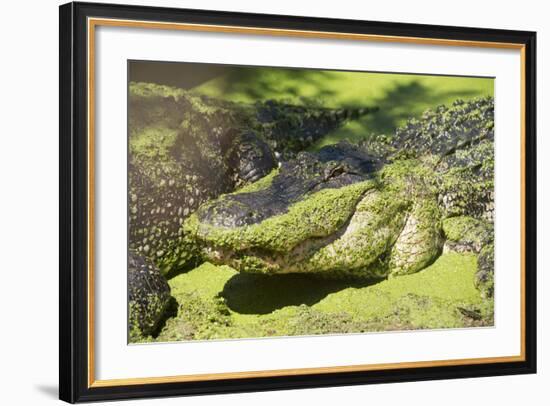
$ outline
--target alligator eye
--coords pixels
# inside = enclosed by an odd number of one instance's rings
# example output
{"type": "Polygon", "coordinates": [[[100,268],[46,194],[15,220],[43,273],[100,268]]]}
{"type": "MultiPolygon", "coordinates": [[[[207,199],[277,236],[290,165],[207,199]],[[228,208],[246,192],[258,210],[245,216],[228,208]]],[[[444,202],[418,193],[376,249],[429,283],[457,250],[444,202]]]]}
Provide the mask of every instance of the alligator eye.
{"type": "Polygon", "coordinates": [[[345,172],[345,168],[341,165],[337,165],[337,166],[332,167],[325,170],[325,178],[326,180],[337,177],[341,175],[345,172]]]}

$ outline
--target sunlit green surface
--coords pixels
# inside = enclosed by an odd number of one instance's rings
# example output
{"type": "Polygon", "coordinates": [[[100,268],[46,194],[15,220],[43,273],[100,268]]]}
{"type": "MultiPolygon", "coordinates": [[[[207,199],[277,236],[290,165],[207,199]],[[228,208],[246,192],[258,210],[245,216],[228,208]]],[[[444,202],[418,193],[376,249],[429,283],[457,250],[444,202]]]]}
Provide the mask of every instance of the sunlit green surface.
{"type": "Polygon", "coordinates": [[[283,99],[294,104],[301,104],[306,99],[313,99],[328,107],[355,106],[377,106],[381,109],[375,114],[369,115],[358,121],[352,122],[322,139],[315,147],[335,142],[340,139],[359,140],[373,133],[390,133],[408,118],[420,115],[424,110],[443,104],[449,104],[458,98],[467,99],[482,96],[492,96],[494,92],[494,79],[479,78],[355,72],[268,68],[228,68],[227,73],[210,80],[193,89],[199,93],[234,101],[252,102],[268,99],[283,99]]]}
{"type": "Polygon", "coordinates": [[[181,306],[177,316],[169,320],[156,340],[163,341],[194,339],[215,339],[341,333],[353,333],[401,329],[454,328],[473,326],[475,322],[464,316],[458,308],[474,310],[484,317],[483,326],[491,323],[492,303],[483,301],[473,282],[476,266],[476,255],[450,253],[442,256],[433,264],[424,270],[415,274],[381,281],[348,281],[320,279],[305,275],[281,275],[269,276],[240,274],[226,266],[216,266],[206,263],[191,271],[177,276],[169,281],[173,296],[181,306]]]}

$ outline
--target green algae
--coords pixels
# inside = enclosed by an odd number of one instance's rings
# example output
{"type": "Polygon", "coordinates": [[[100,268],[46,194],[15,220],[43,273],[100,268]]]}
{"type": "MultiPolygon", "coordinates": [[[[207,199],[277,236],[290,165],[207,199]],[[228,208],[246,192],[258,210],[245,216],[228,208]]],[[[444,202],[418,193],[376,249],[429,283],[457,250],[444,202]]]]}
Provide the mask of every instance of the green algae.
{"type": "MultiPolygon", "coordinates": [[[[467,244],[480,247],[486,244],[492,237],[493,232],[492,227],[488,222],[467,216],[457,216],[448,218],[443,221],[443,229],[447,239],[452,242],[467,244]]],[[[476,251],[480,251],[479,247],[476,251]]]]}
{"type": "Polygon", "coordinates": [[[279,173],[279,168],[275,168],[268,174],[262,178],[255,182],[248,184],[237,190],[231,194],[250,193],[255,192],[266,189],[270,186],[273,180],[279,173]]]}
{"type": "Polygon", "coordinates": [[[408,200],[396,199],[393,193],[386,191],[381,192],[377,190],[369,193],[357,204],[354,214],[344,234],[333,242],[321,248],[310,257],[300,268],[306,269],[310,272],[326,272],[344,275],[354,274],[358,276],[378,277],[384,276],[387,272],[384,262],[379,260],[389,249],[394,243],[396,237],[403,226],[406,211],[409,204],[408,200]]]}
{"type": "Polygon", "coordinates": [[[391,251],[390,270],[391,277],[409,274],[419,271],[433,261],[441,251],[443,244],[443,238],[441,230],[441,214],[437,205],[435,199],[425,199],[419,198],[415,203],[413,208],[409,214],[405,225],[391,251]]]}
{"type": "Polygon", "coordinates": [[[205,263],[189,272],[174,277],[169,282],[173,296],[179,304],[177,315],[168,320],[164,328],[156,338],[149,338],[149,341],[175,341],[327,334],[355,333],[400,330],[457,328],[477,326],[489,326],[493,324],[493,301],[482,297],[474,286],[477,255],[449,253],[441,256],[431,265],[418,273],[385,280],[327,280],[304,275],[283,275],[269,276],[240,274],[228,266],[217,266],[205,263]]]}
{"type": "Polygon", "coordinates": [[[199,222],[197,214],[192,215],[184,224],[184,231],[189,234],[196,235],[217,247],[241,250],[254,247],[280,252],[287,252],[300,243],[310,238],[328,236],[341,227],[350,217],[353,212],[358,201],[365,192],[375,186],[371,180],[336,189],[324,189],[309,196],[289,207],[286,213],[268,218],[260,223],[247,226],[233,228],[217,227],[199,222]]]}
{"type": "MultiPolygon", "coordinates": [[[[427,298],[440,305],[430,307],[413,315],[413,319],[419,320],[423,318],[430,319],[434,316],[427,313],[440,313],[444,312],[448,315],[455,315],[453,305],[472,305],[481,304],[482,300],[474,285],[474,277],[476,270],[476,255],[464,254],[449,253],[441,256],[433,264],[422,271],[413,274],[385,280],[365,290],[360,290],[352,288],[328,297],[316,306],[317,309],[327,311],[344,303],[358,302],[362,305],[354,306],[353,316],[363,318],[378,317],[392,313],[398,301],[406,295],[427,298]]],[[[443,328],[452,326],[444,321],[439,322],[435,320],[429,324],[430,328],[443,328]]],[[[456,321],[456,317],[451,317],[456,321]]]]}

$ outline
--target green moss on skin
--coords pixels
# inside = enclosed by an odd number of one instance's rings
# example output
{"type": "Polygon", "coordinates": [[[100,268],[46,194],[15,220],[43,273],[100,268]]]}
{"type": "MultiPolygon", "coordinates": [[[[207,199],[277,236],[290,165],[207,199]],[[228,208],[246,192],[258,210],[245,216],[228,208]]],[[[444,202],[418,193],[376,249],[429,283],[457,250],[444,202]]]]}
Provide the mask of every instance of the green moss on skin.
{"type": "Polygon", "coordinates": [[[406,212],[410,202],[402,199],[396,199],[395,193],[374,191],[365,196],[356,207],[355,212],[348,226],[342,235],[333,242],[321,248],[309,259],[299,266],[301,271],[332,273],[340,275],[350,274],[365,277],[383,277],[387,272],[385,264],[380,259],[394,243],[396,238],[403,226],[406,212]]]}
{"type": "Polygon", "coordinates": [[[185,94],[184,90],[177,88],[153,83],[137,82],[130,82],[129,86],[129,90],[131,94],[141,97],[145,98],[166,97],[173,97],[176,101],[185,94]]]}
{"type": "Polygon", "coordinates": [[[447,239],[446,248],[452,251],[469,251],[479,253],[484,246],[493,240],[493,225],[487,222],[467,216],[457,216],[448,218],[443,221],[443,230],[447,239]]]}
{"type": "Polygon", "coordinates": [[[200,249],[196,241],[187,235],[183,234],[166,243],[166,252],[157,260],[157,264],[161,272],[165,277],[170,278],[172,275],[194,267],[202,261],[200,249]]]}
{"type": "Polygon", "coordinates": [[[270,186],[273,180],[279,173],[279,168],[275,168],[268,174],[262,178],[257,181],[244,186],[232,194],[249,193],[254,192],[266,189],[270,186]]]}
{"type": "Polygon", "coordinates": [[[390,256],[390,276],[400,276],[417,272],[425,267],[430,263],[440,254],[443,243],[443,238],[441,230],[441,215],[439,208],[434,199],[418,199],[408,216],[406,223],[392,249],[390,256]]]}
{"type": "Polygon", "coordinates": [[[374,182],[366,181],[337,189],[324,189],[311,195],[290,207],[287,213],[269,218],[260,223],[236,228],[215,227],[208,224],[201,224],[196,215],[191,216],[184,224],[185,232],[195,236],[214,247],[226,248],[239,251],[250,248],[259,248],[279,252],[287,252],[300,243],[310,238],[325,237],[333,233],[343,225],[350,217],[353,212],[358,201],[365,192],[374,187],[374,182]]]}
{"type": "Polygon", "coordinates": [[[158,320],[147,316],[162,314],[165,312],[169,304],[168,300],[162,300],[157,296],[150,294],[146,300],[147,305],[145,306],[135,301],[129,301],[128,306],[129,316],[128,323],[130,327],[129,336],[129,342],[133,343],[150,341],[151,334],[158,324],[158,320]]]}
{"type": "Polygon", "coordinates": [[[228,168],[214,139],[217,132],[222,133],[237,122],[242,123],[245,107],[239,105],[229,108],[223,103],[207,100],[184,90],[153,84],[132,82],[129,86],[129,140],[130,160],[129,183],[129,221],[130,247],[153,261],[165,275],[195,266],[200,257],[194,243],[181,233],[181,224],[200,203],[233,189],[228,168]]]}

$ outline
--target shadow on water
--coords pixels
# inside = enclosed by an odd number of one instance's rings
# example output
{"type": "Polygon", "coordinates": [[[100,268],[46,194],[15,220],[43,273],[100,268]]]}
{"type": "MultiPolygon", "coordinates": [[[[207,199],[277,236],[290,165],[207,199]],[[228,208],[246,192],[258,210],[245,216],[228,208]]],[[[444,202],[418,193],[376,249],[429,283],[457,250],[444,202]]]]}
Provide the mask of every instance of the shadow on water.
{"type": "MultiPolygon", "coordinates": [[[[369,114],[356,121],[349,122],[343,127],[328,135],[312,148],[314,150],[328,143],[334,143],[343,139],[353,142],[357,142],[366,139],[374,134],[391,134],[408,119],[420,116],[426,109],[445,104],[449,104],[449,100],[474,97],[478,94],[475,90],[470,89],[446,91],[439,90],[433,87],[429,87],[417,80],[404,83],[397,83],[381,96],[368,103],[379,108],[375,113],[369,114]]],[[[352,103],[346,103],[346,107],[355,107],[367,104],[355,99],[352,103]]]]}
{"type": "Polygon", "coordinates": [[[166,325],[167,321],[172,318],[177,316],[178,310],[179,305],[177,301],[174,297],[170,297],[168,304],[162,318],[158,321],[153,332],[151,334],[153,338],[157,338],[162,331],[166,325]]]}
{"type": "MultiPolygon", "coordinates": [[[[377,112],[365,116],[361,119],[350,123],[333,134],[335,139],[347,139],[351,141],[357,141],[373,134],[391,134],[407,119],[420,115],[424,110],[443,104],[448,104],[459,98],[469,98],[479,95],[479,90],[467,84],[464,88],[445,89],[435,83],[427,82],[421,77],[414,77],[404,80],[400,77],[393,83],[385,77],[387,84],[377,88],[377,95],[373,98],[368,95],[369,89],[365,87],[365,93],[356,91],[353,87],[353,79],[347,82],[337,72],[301,69],[247,68],[228,68],[227,73],[220,76],[216,84],[218,96],[239,96],[250,101],[270,99],[287,100],[292,103],[302,100],[311,103],[323,105],[336,105],[353,108],[362,107],[380,107],[377,112]]],[[[440,84],[445,87],[445,81],[440,84]]]]}
{"type": "Polygon", "coordinates": [[[476,94],[475,90],[447,91],[440,91],[435,88],[431,88],[417,80],[406,83],[398,83],[386,92],[382,97],[375,99],[374,104],[380,108],[379,111],[371,115],[367,116],[361,121],[366,130],[377,133],[387,133],[392,132],[399,126],[402,121],[419,114],[428,107],[437,105],[442,103],[450,98],[457,99],[459,98],[470,97],[476,94]]]}
{"type": "Polygon", "coordinates": [[[360,288],[372,285],[381,281],[380,279],[360,280],[334,280],[307,275],[295,274],[271,275],[246,274],[241,273],[234,276],[226,283],[220,296],[224,298],[229,308],[234,311],[243,314],[267,314],[287,306],[295,306],[303,304],[310,306],[320,301],[330,294],[349,288],[360,288]]]}
{"type": "Polygon", "coordinates": [[[180,63],[172,62],[141,61],[131,61],[129,64],[129,81],[154,83],[186,89],[194,87],[225,73],[227,69],[226,67],[212,64],[180,63]]]}
{"type": "Polygon", "coordinates": [[[261,69],[247,68],[239,68],[230,70],[225,80],[219,84],[221,88],[221,92],[227,94],[239,94],[253,100],[264,100],[267,98],[282,99],[295,98],[301,98],[305,87],[309,88],[312,94],[308,98],[315,99],[328,98],[336,93],[329,89],[323,88],[323,84],[332,79],[331,78],[330,72],[320,71],[313,71],[298,69],[279,69],[265,68],[261,69]]]}

